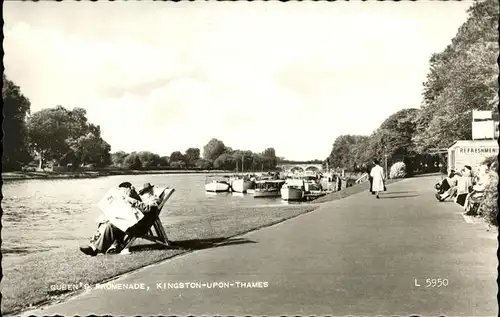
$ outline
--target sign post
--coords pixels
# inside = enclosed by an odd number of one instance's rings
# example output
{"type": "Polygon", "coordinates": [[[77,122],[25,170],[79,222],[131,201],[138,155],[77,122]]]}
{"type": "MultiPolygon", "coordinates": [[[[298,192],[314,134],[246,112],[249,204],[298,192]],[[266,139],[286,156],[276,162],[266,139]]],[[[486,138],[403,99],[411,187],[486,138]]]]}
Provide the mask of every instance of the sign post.
{"type": "Polygon", "coordinates": [[[386,153],[385,155],[385,177],[387,180],[388,176],[387,163],[387,159],[388,155],[386,153]]]}

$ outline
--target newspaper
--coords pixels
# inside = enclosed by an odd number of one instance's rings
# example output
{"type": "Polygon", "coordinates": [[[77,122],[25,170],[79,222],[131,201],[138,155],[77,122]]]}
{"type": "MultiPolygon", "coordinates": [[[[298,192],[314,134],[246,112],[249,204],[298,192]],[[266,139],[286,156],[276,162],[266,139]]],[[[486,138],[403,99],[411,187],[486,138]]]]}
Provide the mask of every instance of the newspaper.
{"type": "MultiPolygon", "coordinates": [[[[131,206],[131,205],[124,200],[125,197],[123,192],[120,189],[114,188],[109,190],[106,195],[102,198],[98,204],[98,207],[103,211],[105,218],[118,228],[125,232],[129,228],[135,224],[144,217],[144,216],[140,210],[131,206]]],[[[98,221],[102,221],[104,219],[99,217],[98,221]]]]}

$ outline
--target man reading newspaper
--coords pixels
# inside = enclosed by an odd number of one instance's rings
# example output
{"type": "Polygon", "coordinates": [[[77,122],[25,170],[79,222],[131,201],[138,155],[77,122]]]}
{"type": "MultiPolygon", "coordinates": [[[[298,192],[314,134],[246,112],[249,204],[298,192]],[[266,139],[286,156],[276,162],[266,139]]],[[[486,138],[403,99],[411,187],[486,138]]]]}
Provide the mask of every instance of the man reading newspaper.
{"type": "Polygon", "coordinates": [[[149,183],[144,184],[144,187],[137,193],[131,183],[125,182],[119,185],[117,189],[113,189],[99,202],[99,206],[105,215],[98,220],[98,230],[91,240],[88,246],[80,247],[80,250],[87,255],[94,256],[100,253],[117,253],[126,233],[135,235],[147,232],[158,215],[158,209],[159,201],[153,192],[154,186],[149,183]]]}
{"type": "Polygon", "coordinates": [[[149,183],[145,183],[143,187],[139,192],[141,199],[139,200],[135,199],[132,197],[126,197],[126,201],[134,208],[136,208],[140,210],[144,216],[135,224],[130,227],[125,232],[132,235],[141,235],[146,233],[151,227],[158,216],[159,212],[159,208],[160,200],[154,193],[154,186],[149,183]]]}

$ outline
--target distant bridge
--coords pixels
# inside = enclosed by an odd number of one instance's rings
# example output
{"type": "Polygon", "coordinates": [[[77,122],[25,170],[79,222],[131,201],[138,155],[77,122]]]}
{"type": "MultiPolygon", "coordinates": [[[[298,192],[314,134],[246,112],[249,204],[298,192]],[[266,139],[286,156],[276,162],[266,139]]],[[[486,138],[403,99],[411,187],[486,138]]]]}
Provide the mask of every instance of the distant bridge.
{"type": "Polygon", "coordinates": [[[281,169],[284,172],[292,172],[297,170],[297,171],[301,172],[310,171],[314,172],[319,171],[323,171],[323,167],[322,164],[280,164],[282,165],[277,165],[277,168],[281,169]]]}

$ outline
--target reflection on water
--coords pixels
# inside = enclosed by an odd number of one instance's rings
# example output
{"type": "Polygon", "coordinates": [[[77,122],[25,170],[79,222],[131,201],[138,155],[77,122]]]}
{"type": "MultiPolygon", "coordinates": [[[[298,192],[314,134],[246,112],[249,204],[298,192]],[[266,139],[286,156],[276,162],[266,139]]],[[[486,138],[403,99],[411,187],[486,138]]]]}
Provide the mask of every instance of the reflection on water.
{"type": "Polygon", "coordinates": [[[3,195],[2,206],[3,210],[2,253],[7,256],[15,254],[20,255],[35,252],[45,251],[56,248],[74,248],[81,244],[86,242],[95,229],[95,220],[101,213],[96,204],[109,189],[124,181],[130,181],[137,188],[141,188],[144,183],[149,182],[161,187],[168,186],[177,190],[169,200],[161,215],[162,221],[165,225],[178,223],[188,219],[198,218],[222,208],[276,206],[283,205],[280,198],[260,199],[254,199],[252,195],[233,193],[206,193],[204,189],[206,175],[194,174],[178,174],[172,175],[159,174],[155,175],[126,175],[87,179],[28,180],[12,181],[3,183],[3,195]]]}

